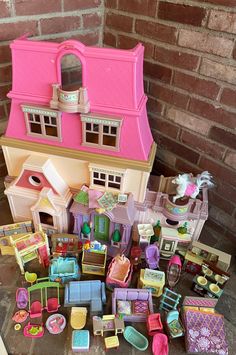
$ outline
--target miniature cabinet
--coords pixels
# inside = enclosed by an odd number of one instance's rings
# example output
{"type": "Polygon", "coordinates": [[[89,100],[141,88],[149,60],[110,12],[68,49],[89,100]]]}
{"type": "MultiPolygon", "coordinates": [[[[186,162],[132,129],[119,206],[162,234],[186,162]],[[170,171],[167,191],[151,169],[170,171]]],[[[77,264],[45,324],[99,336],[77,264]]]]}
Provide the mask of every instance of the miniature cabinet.
{"type": "Polygon", "coordinates": [[[10,236],[16,235],[20,234],[33,232],[33,226],[31,221],[27,221],[23,222],[18,223],[1,226],[0,227],[0,246],[1,254],[4,255],[15,255],[14,249],[12,245],[11,244],[10,236]]]}
{"type": "Polygon", "coordinates": [[[85,274],[105,275],[105,271],[107,254],[107,249],[106,245],[102,245],[101,243],[94,241],[96,242],[89,243],[87,248],[87,244],[84,244],[83,248],[82,263],[82,273],[85,274]]]}
{"type": "Polygon", "coordinates": [[[74,256],[78,257],[78,255],[82,250],[82,243],[79,241],[77,236],[73,234],[61,233],[63,234],[52,234],[50,238],[52,246],[52,254],[54,257],[61,256],[74,256]]]}
{"type": "Polygon", "coordinates": [[[188,233],[184,234],[180,234],[176,229],[163,227],[161,229],[159,241],[159,247],[161,255],[162,256],[168,258],[175,254],[176,250],[186,250],[189,245],[191,241],[191,237],[188,233]]]}
{"type": "Polygon", "coordinates": [[[10,236],[10,242],[14,250],[17,262],[20,268],[22,274],[24,274],[24,265],[28,262],[34,259],[38,258],[40,263],[45,267],[49,266],[49,257],[50,253],[49,248],[47,236],[44,232],[40,231],[34,233],[25,234],[21,234],[14,236],[10,236]]]}
{"type": "Polygon", "coordinates": [[[152,296],[157,297],[161,296],[162,292],[163,292],[163,288],[165,284],[165,273],[161,271],[146,269],[141,269],[138,284],[138,288],[146,288],[151,290],[152,294],[152,296]]]}

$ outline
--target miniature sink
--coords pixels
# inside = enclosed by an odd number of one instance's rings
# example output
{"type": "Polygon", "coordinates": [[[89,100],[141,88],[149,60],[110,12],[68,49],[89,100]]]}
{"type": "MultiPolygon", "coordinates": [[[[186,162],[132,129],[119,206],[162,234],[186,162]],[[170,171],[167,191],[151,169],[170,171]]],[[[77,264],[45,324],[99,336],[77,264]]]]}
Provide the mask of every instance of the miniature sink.
{"type": "Polygon", "coordinates": [[[197,281],[200,285],[205,286],[207,283],[207,279],[206,278],[202,276],[198,276],[197,279],[197,281]]]}
{"type": "Polygon", "coordinates": [[[210,291],[216,294],[219,293],[220,289],[218,285],[214,284],[210,284],[209,289],[210,287],[210,291]]]}
{"type": "Polygon", "coordinates": [[[213,273],[213,271],[209,269],[206,269],[204,273],[206,274],[204,275],[211,276],[213,273]]]}
{"type": "Polygon", "coordinates": [[[217,274],[216,273],[215,278],[216,282],[222,285],[223,283],[224,285],[225,280],[221,275],[217,274]]]}

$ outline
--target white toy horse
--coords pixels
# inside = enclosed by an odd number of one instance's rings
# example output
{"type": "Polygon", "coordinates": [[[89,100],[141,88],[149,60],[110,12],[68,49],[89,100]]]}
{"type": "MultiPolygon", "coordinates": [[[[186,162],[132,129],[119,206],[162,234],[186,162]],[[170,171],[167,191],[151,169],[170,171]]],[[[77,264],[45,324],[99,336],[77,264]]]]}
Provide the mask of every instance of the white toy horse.
{"type": "Polygon", "coordinates": [[[200,191],[203,187],[212,187],[215,185],[212,181],[212,177],[209,173],[208,171],[204,171],[195,178],[194,178],[192,174],[186,174],[178,175],[174,180],[173,178],[172,183],[179,185],[176,189],[177,194],[173,198],[173,199],[174,204],[176,200],[185,196],[189,196],[192,198],[196,198],[200,191]]]}

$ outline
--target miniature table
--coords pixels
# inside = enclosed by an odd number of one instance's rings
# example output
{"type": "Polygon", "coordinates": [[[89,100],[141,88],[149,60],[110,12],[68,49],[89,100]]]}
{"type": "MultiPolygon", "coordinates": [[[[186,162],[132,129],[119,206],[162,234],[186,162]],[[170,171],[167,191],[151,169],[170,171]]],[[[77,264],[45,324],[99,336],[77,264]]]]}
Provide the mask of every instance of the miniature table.
{"type": "Polygon", "coordinates": [[[118,348],[119,346],[119,340],[117,336],[115,335],[116,336],[111,336],[104,339],[105,345],[106,350],[114,348],[118,348]]]}

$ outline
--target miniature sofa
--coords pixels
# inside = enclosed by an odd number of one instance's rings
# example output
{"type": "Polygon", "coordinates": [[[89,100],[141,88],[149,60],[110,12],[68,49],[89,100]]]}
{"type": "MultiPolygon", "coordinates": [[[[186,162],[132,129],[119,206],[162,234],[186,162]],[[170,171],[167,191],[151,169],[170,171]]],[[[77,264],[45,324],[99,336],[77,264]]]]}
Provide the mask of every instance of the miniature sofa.
{"type": "Polygon", "coordinates": [[[115,314],[122,315],[124,321],[133,322],[146,322],[148,315],[153,312],[153,308],[152,295],[151,290],[147,289],[115,288],[112,297],[112,313],[115,314]]]}
{"type": "Polygon", "coordinates": [[[106,302],[105,284],[99,280],[95,280],[91,281],[72,281],[65,285],[65,291],[64,306],[67,307],[85,305],[85,306],[90,305],[90,314],[93,315],[102,314],[103,312],[102,307],[106,302]]]}

